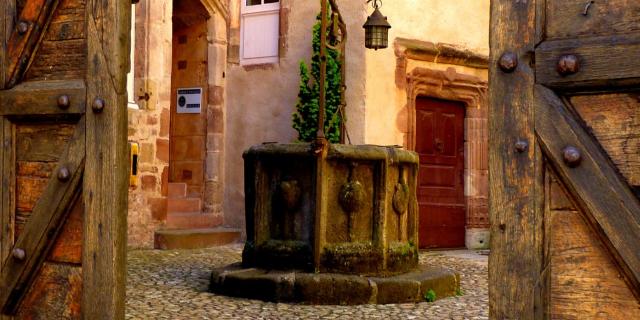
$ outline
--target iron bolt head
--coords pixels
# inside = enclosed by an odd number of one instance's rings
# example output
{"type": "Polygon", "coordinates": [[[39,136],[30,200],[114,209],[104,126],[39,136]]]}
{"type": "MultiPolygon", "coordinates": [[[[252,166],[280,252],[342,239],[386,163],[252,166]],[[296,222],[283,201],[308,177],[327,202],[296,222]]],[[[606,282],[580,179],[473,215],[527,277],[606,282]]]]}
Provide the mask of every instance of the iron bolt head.
{"type": "Polygon", "coordinates": [[[580,69],[580,62],[577,56],[570,54],[564,55],[559,58],[557,65],[557,71],[561,76],[565,76],[577,73],[580,69]]]}
{"type": "Polygon", "coordinates": [[[512,52],[505,52],[500,58],[498,63],[501,70],[506,73],[510,73],[514,71],[518,65],[518,58],[516,54],[512,52]]]}
{"type": "Polygon", "coordinates": [[[528,144],[526,141],[520,140],[516,142],[515,147],[516,151],[520,153],[521,153],[525,152],[528,148],[528,144]]]}
{"type": "Polygon", "coordinates": [[[105,104],[104,100],[100,98],[96,98],[93,103],[92,108],[93,112],[96,113],[101,113],[103,110],[105,106],[105,104]]]}
{"type": "Polygon", "coordinates": [[[17,25],[17,30],[19,34],[24,35],[29,29],[29,23],[25,21],[20,21],[17,25]]]}
{"type": "Polygon", "coordinates": [[[582,156],[580,150],[579,151],[576,147],[570,146],[569,146],[563,149],[563,158],[566,165],[572,168],[579,166],[582,160],[582,156]]]}
{"type": "Polygon", "coordinates": [[[57,104],[60,109],[68,109],[70,105],[70,99],[68,95],[60,95],[57,100],[57,104]]]}
{"type": "Polygon", "coordinates": [[[15,259],[20,261],[24,261],[26,257],[26,253],[23,249],[19,248],[14,248],[12,252],[12,255],[15,259]]]}
{"type": "Polygon", "coordinates": [[[70,173],[67,167],[63,167],[59,169],[57,177],[59,181],[64,182],[68,181],[70,178],[70,173]]]}

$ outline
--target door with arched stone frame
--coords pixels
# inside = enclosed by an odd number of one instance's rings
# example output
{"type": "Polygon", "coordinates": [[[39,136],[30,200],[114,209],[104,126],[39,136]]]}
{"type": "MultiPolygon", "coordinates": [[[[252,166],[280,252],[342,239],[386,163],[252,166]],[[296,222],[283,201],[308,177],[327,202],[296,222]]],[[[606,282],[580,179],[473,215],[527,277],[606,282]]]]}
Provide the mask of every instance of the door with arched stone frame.
{"type": "Polygon", "coordinates": [[[419,232],[419,244],[421,248],[457,248],[465,246],[465,206],[464,183],[464,129],[465,107],[463,103],[424,97],[419,97],[416,101],[416,144],[415,151],[420,155],[420,169],[417,195],[420,213],[419,232]]]}

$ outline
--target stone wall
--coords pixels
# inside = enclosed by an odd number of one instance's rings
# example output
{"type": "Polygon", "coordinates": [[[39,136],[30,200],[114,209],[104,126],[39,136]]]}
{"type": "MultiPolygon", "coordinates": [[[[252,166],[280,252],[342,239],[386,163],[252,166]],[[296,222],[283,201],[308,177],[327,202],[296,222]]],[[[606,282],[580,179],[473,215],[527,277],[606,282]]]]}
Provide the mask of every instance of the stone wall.
{"type": "MultiPolygon", "coordinates": [[[[129,141],[138,143],[140,147],[139,168],[139,185],[130,188],[128,221],[129,229],[129,247],[152,247],[154,232],[165,223],[167,211],[167,197],[169,177],[170,135],[171,81],[172,62],[173,0],[141,0],[136,6],[135,39],[134,57],[135,95],[139,109],[129,109],[129,141]]],[[[204,102],[203,110],[206,114],[207,122],[206,153],[204,169],[205,190],[203,198],[203,213],[207,213],[222,216],[222,210],[224,179],[224,164],[225,100],[226,92],[224,87],[227,55],[227,11],[226,2],[215,0],[203,0],[202,3],[211,16],[207,23],[208,59],[208,101],[204,102]]]]}
{"type": "Polygon", "coordinates": [[[138,143],[140,148],[139,165],[139,186],[130,188],[128,224],[129,247],[150,247],[153,243],[153,233],[160,226],[166,215],[166,189],[168,178],[170,108],[171,74],[172,0],[141,0],[135,7],[136,14],[134,60],[135,94],[139,109],[129,109],[129,141],[138,143]]]}

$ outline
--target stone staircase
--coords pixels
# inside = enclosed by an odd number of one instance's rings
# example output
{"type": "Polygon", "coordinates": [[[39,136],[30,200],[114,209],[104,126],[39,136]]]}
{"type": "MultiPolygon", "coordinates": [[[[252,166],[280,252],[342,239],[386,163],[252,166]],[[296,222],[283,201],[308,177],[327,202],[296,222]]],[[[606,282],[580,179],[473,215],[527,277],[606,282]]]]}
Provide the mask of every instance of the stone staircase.
{"type": "Polygon", "coordinates": [[[241,236],[241,230],[222,227],[222,217],[217,215],[202,213],[202,202],[200,198],[190,197],[187,194],[187,185],[184,183],[168,183],[167,211],[167,216],[165,228],[155,232],[154,245],[156,249],[168,250],[177,249],[196,249],[223,245],[239,241],[241,236]]]}

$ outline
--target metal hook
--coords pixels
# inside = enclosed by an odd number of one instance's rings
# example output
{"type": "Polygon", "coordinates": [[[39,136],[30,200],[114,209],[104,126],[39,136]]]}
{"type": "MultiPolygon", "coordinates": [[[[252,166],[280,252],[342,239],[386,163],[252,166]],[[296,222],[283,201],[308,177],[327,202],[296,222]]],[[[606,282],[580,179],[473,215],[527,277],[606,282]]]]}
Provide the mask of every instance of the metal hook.
{"type": "Polygon", "coordinates": [[[586,5],[584,10],[582,14],[584,15],[582,16],[587,16],[590,8],[595,2],[596,1],[589,1],[586,5]]]}
{"type": "Polygon", "coordinates": [[[373,2],[373,7],[376,9],[378,9],[382,7],[382,0],[368,0],[367,3],[368,4],[372,2],[373,2]]]}

